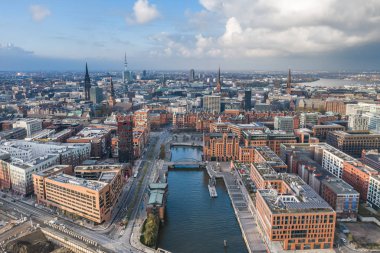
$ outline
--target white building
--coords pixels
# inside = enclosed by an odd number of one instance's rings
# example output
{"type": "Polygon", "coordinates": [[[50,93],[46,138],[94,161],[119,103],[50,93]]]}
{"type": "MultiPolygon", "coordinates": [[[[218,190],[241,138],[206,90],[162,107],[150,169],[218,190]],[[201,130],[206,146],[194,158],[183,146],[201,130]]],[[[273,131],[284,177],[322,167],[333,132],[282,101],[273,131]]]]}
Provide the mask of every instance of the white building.
{"type": "Polygon", "coordinates": [[[369,185],[367,199],[367,203],[373,206],[373,207],[380,208],[380,176],[378,175],[371,175],[369,185]]]}
{"type": "Polygon", "coordinates": [[[20,119],[16,120],[13,124],[13,128],[19,127],[22,128],[26,129],[27,135],[27,137],[30,137],[35,133],[41,130],[42,130],[42,120],[38,119],[30,118],[26,118],[24,119],[20,119]]]}
{"type": "Polygon", "coordinates": [[[53,165],[59,164],[59,155],[46,155],[31,160],[26,162],[16,159],[12,159],[10,165],[10,175],[12,191],[16,192],[23,195],[27,195],[33,193],[33,185],[32,174],[42,171],[49,167],[53,165]]]}
{"type": "Polygon", "coordinates": [[[288,132],[286,133],[290,133],[293,132],[294,128],[294,124],[293,117],[289,116],[276,116],[274,119],[274,129],[277,130],[282,130],[288,132]]]}
{"type": "Polygon", "coordinates": [[[364,116],[367,117],[368,117],[368,130],[374,131],[376,132],[380,132],[380,114],[370,113],[365,113],[364,116]]]}
{"type": "Polygon", "coordinates": [[[335,176],[339,178],[342,178],[343,170],[343,162],[348,161],[356,161],[356,159],[333,147],[327,144],[322,143],[324,144],[317,144],[315,148],[323,150],[322,151],[322,167],[326,170],[333,174],[335,176]]]}
{"type": "Polygon", "coordinates": [[[10,165],[10,177],[12,190],[21,194],[26,195],[32,193],[33,189],[32,180],[32,174],[43,170],[53,165],[60,164],[76,166],[81,164],[85,160],[90,159],[91,148],[91,144],[87,143],[74,144],[50,143],[43,143],[19,140],[15,140],[13,141],[8,141],[0,142],[0,152],[10,154],[10,159],[5,161],[0,160],[10,165]]]}
{"type": "Polygon", "coordinates": [[[357,114],[353,115],[349,115],[348,125],[348,129],[350,130],[357,131],[363,131],[368,130],[369,118],[360,114],[357,114]]]}
{"type": "Polygon", "coordinates": [[[346,107],[346,114],[349,115],[356,115],[354,114],[369,112],[379,114],[380,112],[380,104],[373,104],[360,102],[357,104],[347,104],[346,107]]]}

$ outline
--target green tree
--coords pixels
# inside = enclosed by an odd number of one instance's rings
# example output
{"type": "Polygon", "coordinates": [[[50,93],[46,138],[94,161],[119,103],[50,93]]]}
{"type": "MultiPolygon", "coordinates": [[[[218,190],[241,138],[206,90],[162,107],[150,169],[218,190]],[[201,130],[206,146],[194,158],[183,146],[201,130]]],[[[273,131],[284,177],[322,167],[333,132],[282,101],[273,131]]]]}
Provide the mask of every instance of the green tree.
{"type": "Polygon", "coordinates": [[[164,160],[166,155],[165,152],[165,145],[163,144],[161,144],[159,158],[160,156],[160,159],[164,160]]]}
{"type": "Polygon", "coordinates": [[[144,230],[142,239],[144,240],[141,242],[147,246],[151,247],[156,245],[157,238],[159,226],[159,220],[157,216],[153,214],[149,214],[144,227],[143,232],[144,230]]]}

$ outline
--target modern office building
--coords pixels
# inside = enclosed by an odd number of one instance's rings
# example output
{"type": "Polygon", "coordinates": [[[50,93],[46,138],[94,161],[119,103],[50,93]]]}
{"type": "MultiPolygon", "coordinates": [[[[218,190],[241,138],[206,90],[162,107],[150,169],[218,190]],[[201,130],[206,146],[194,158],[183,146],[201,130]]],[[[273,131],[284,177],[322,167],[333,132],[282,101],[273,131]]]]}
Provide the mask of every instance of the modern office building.
{"type": "Polygon", "coordinates": [[[119,140],[118,145],[118,154],[119,162],[126,163],[130,163],[132,166],[134,162],[134,156],[133,135],[133,116],[131,115],[121,115],[117,117],[117,132],[119,140]]]}
{"type": "Polygon", "coordinates": [[[377,210],[380,209],[380,175],[372,175],[370,178],[368,190],[367,201],[368,204],[377,210]]]}
{"type": "Polygon", "coordinates": [[[204,111],[211,113],[220,113],[221,111],[221,97],[219,96],[211,95],[207,95],[203,97],[203,107],[204,111]]]}
{"type": "Polygon", "coordinates": [[[336,148],[354,157],[360,157],[363,150],[379,149],[380,145],[380,134],[371,133],[367,132],[351,132],[335,131],[333,132],[329,132],[327,136],[327,143],[336,148]]]}
{"type": "Polygon", "coordinates": [[[293,133],[294,129],[294,121],[293,117],[289,116],[276,116],[274,119],[274,129],[276,130],[280,130],[284,131],[288,133],[293,133]]]}
{"type": "Polygon", "coordinates": [[[367,131],[368,129],[369,122],[369,118],[361,114],[357,114],[353,115],[349,115],[348,126],[348,130],[353,131],[367,131]]]}
{"type": "Polygon", "coordinates": [[[335,124],[326,124],[324,125],[313,125],[311,129],[312,131],[312,136],[319,139],[321,141],[322,141],[326,140],[327,136],[328,133],[334,131],[344,131],[345,129],[345,127],[341,125],[335,124]]]}
{"type": "Polygon", "coordinates": [[[368,130],[374,131],[375,132],[380,133],[380,114],[370,113],[365,113],[364,116],[368,118],[368,130]]]}
{"type": "Polygon", "coordinates": [[[42,120],[38,119],[30,118],[25,118],[21,119],[17,119],[13,124],[13,128],[23,128],[26,130],[27,136],[28,137],[30,137],[37,132],[42,130],[42,120]]]}
{"type": "Polygon", "coordinates": [[[189,74],[189,82],[194,82],[195,78],[195,73],[194,69],[190,69],[189,74]]]}
{"type": "Polygon", "coordinates": [[[102,102],[103,100],[103,89],[97,86],[95,86],[90,88],[90,99],[94,104],[98,104],[102,102]]]}
{"type": "Polygon", "coordinates": [[[300,127],[301,127],[305,128],[308,124],[313,125],[317,125],[318,123],[318,113],[301,113],[300,116],[300,127]]]}
{"type": "Polygon", "coordinates": [[[273,248],[275,243],[284,250],[332,249],[335,229],[336,214],[329,204],[298,176],[284,173],[278,175],[279,184],[277,188],[259,189],[256,194],[257,224],[265,242],[272,253],[273,248]]]}
{"type": "Polygon", "coordinates": [[[318,144],[314,147],[316,148],[316,153],[321,153],[321,163],[323,168],[338,178],[342,178],[344,165],[344,162],[352,162],[356,161],[356,159],[337,149],[327,144],[321,143],[322,144],[318,144]]]}
{"type": "Polygon", "coordinates": [[[32,174],[38,172],[42,171],[51,166],[61,164],[78,165],[90,157],[90,144],[73,144],[51,143],[43,143],[28,141],[15,140],[13,141],[2,142],[0,146],[0,152],[3,154],[7,154],[10,156],[1,156],[5,159],[1,159],[0,163],[2,164],[3,171],[1,180],[9,181],[10,189],[13,191],[23,195],[27,195],[33,193],[32,174]],[[9,170],[9,175],[5,172],[9,170]]]}
{"type": "Polygon", "coordinates": [[[254,130],[254,131],[249,130],[247,131],[243,131],[242,133],[244,144],[246,147],[251,146],[255,147],[260,146],[267,146],[270,148],[278,155],[280,154],[280,145],[283,143],[296,143],[297,141],[295,135],[291,133],[287,133],[284,131],[277,130],[269,131],[254,130]]]}
{"type": "Polygon", "coordinates": [[[250,89],[246,89],[244,93],[244,108],[246,111],[250,111],[252,107],[252,101],[251,103],[252,97],[252,90],[250,89]]]}
{"type": "Polygon", "coordinates": [[[123,183],[123,167],[118,165],[100,166],[97,165],[93,166],[79,166],[74,169],[76,175],[81,177],[72,176],[64,173],[61,168],[53,167],[45,171],[34,174],[33,179],[37,202],[42,203],[50,207],[55,207],[62,211],[70,213],[86,219],[98,224],[102,223],[111,219],[114,208],[122,191],[123,183]]]}

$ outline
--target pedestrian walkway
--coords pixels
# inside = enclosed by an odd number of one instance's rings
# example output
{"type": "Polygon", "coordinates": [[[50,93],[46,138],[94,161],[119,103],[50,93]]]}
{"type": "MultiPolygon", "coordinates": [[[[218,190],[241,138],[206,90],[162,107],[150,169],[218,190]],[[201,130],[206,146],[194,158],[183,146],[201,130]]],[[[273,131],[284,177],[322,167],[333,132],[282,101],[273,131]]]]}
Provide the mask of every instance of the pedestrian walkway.
{"type": "Polygon", "coordinates": [[[248,252],[252,253],[255,252],[267,252],[265,244],[261,238],[257,225],[255,221],[255,214],[249,207],[247,196],[243,193],[242,186],[239,184],[235,173],[232,173],[228,170],[215,171],[216,167],[209,163],[206,168],[208,173],[209,173],[210,177],[214,176],[218,178],[223,178],[228,191],[235,214],[242,232],[243,238],[247,246],[248,252]]]}

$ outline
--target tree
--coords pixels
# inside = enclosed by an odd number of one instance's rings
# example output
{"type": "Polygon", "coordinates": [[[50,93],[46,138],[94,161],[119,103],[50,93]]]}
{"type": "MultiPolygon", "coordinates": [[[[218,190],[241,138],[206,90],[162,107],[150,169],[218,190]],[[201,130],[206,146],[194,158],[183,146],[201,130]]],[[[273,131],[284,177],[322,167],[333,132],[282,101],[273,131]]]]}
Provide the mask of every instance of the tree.
{"type": "Polygon", "coordinates": [[[143,238],[143,244],[144,244],[151,247],[156,245],[157,237],[159,226],[159,220],[157,216],[153,214],[149,214],[147,219],[145,223],[143,235],[142,240],[143,238]]]}
{"type": "Polygon", "coordinates": [[[165,145],[163,144],[161,144],[159,158],[160,156],[160,159],[164,160],[166,155],[165,152],[165,145]]]}

